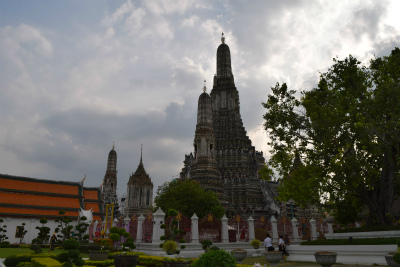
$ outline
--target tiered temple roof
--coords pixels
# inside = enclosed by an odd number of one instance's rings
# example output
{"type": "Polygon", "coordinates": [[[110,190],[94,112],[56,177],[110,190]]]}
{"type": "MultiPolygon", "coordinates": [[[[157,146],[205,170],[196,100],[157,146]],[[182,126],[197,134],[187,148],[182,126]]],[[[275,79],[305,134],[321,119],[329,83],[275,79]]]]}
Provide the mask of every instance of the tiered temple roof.
{"type": "Polygon", "coordinates": [[[102,204],[101,193],[100,188],[92,188],[84,187],[82,182],[72,182],[48,180],[24,177],[13,176],[4,174],[0,174],[0,217],[14,217],[37,218],[45,217],[49,219],[57,218],[59,210],[65,210],[67,216],[74,220],[78,218],[78,212],[80,208],[87,210],[92,208],[94,220],[100,220],[100,216],[104,215],[102,204]]]}

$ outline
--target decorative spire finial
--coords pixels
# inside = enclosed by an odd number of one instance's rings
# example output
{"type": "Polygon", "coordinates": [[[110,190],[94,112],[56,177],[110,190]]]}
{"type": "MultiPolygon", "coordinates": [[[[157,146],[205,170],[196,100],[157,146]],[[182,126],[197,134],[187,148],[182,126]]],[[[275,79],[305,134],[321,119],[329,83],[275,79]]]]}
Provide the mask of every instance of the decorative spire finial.
{"type": "Polygon", "coordinates": [[[141,155],[140,164],[142,164],[142,143],[141,146],[141,155]]]}
{"type": "Polygon", "coordinates": [[[112,150],[114,150],[114,142],[113,140],[113,145],[112,150]]]}
{"type": "Polygon", "coordinates": [[[225,39],[223,31],[222,34],[221,41],[223,45],[225,43],[225,39]]]}
{"type": "Polygon", "coordinates": [[[207,89],[206,86],[206,80],[204,80],[204,85],[203,90],[205,93],[207,89]]]}

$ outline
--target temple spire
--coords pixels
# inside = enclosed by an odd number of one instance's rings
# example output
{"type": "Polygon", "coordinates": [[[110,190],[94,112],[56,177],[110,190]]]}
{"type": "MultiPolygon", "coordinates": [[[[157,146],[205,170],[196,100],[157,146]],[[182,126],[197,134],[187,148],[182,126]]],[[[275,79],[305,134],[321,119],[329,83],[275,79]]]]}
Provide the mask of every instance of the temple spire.
{"type": "Polygon", "coordinates": [[[142,143],[141,146],[141,153],[140,164],[142,164],[142,143]]]}

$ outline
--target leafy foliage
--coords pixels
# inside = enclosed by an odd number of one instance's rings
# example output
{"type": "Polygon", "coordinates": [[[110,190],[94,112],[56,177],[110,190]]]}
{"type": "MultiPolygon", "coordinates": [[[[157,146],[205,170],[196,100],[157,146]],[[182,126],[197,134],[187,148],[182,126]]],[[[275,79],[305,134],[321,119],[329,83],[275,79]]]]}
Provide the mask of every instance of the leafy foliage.
{"type": "Polygon", "coordinates": [[[202,248],[205,252],[209,251],[210,247],[213,243],[211,240],[202,240],[200,243],[202,244],[202,248]]]}
{"type": "Polygon", "coordinates": [[[353,240],[345,239],[324,239],[309,241],[305,241],[301,242],[301,245],[379,245],[396,244],[396,238],[370,238],[360,239],[356,238],[358,239],[351,239],[353,240]]]}
{"type": "MultiPolygon", "coordinates": [[[[161,248],[168,253],[172,254],[172,253],[176,254],[180,254],[180,250],[176,250],[179,243],[185,243],[184,239],[179,240],[178,244],[175,240],[178,235],[183,233],[183,231],[178,228],[179,223],[177,219],[176,218],[179,214],[178,210],[173,209],[169,209],[167,215],[171,217],[176,217],[170,221],[168,229],[165,224],[160,225],[161,230],[162,229],[167,229],[169,232],[169,239],[166,238],[166,236],[161,236],[160,240],[164,241],[164,243],[160,244],[161,248]]],[[[181,245],[181,249],[185,249],[185,245],[181,245]]]]}
{"type": "Polygon", "coordinates": [[[392,223],[390,216],[393,204],[400,191],[400,69],[400,49],[395,47],[390,56],[371,60],[369,67],[364,66],[355,58],[350,56],[344,60],[334,59],[334,64],[327,72],[321,74],[318,87],[302,93],[300,100],[296,98],[296,91],[288,89],[287,84],[275,85],[263,106],[268,110],[264,116],[266,129],[269,135],[272,156],[268,164],[278,171],[283,180],[279,189],[279,199],[283,201],[293,199],[303,206],[314,204],[331,212],[339,223],[355,222],[359,213],[366,208],[369,212],[368,224],[388,225],[392,223]]]}
{"type": "Polygon", "coordinates": [[[200,258],[193,263],[192,266],[197,267],[207,267],[211,266],[228,267],[236,267],[236,260],[229,253],[224,250],[212,250],[208,252],[201,255],[200,258]]]}
{"type": "Polygon", "coordinates": [[[20,242],[21,244],[25,236],[28,231],[25,229],[25,225],[27,224],[23,223],[22,224],[18,229],[20,232],[19,231],[18,236],[20,236],[20,242]]]}
{"type": "Polygon", "coordinates": [[[1,243],[6,240],[8,239],[8,238],[5,233],[7,232],[6,227],[7,229],[7,225],[5,225],[1,224],[5,221],[2,219],[0,219],[0,243],[1,243]]]}
{"type": "Polygon", "coordinates": [[[396,263],[400,264],[400,253],[396,253],[393,257],[393,259],[396,263]]]}
{"type": "Polygon", "coordinates": [[[211,213],[220,219],[224,214],[224,209],[218,200],[217,195],[211,191],[204,191],[198,182],[191,180],[187,180],[183,181],[177,181],[167,182],[157,188],[157,195],[155,198],[156,210],[160,208],[165,211],[172,209],[179,210],[184,215],[189,218],[192,217],[194,213],[200,218],[205,216],[210,213],[211,213]]]}
{"type": "Polygon", "coordinates": [[[87,230],[89,226],[90,225],[86,222],[87,218],[85,216],[81,216],[83,217],[80,217],[80,223],[75,226],[75,229],[77,233],[78,240],[81,241],[87,241],[90,235],[84,234],[87,230]]]}
{"type": "Polygon", "coordinates": [[[42,225],[43,226],[38,226],[35,228],[39,230],[39,232],[37,238],[38,238],[42,241],[41,243],[45,242],[44,241],[49,239],[50,235],[49,236],[50,230],[50,228],[45,226],[44,225],[48,222],[46,218],[42,218],[41,217],[40,222],[42,225]]]}
{"type": "Polygon", "coordinates": [[[71,230],[73,229],[73,226],[69,224],[73,221],[69,218],[69,217],[64,214],[66,214],[65,210],[60,210],[58,214],[59,214],[59,218],[55,220],[55,221],[59,223],[58,227],[55,230],[56,233],[60,233],[56,236],[64,241],[65,239],[69,239],[71,230]]]}
{"type": "Polygon", "coordinates": [[[38,245],[43,243],[43,241],[39,238],[34,238],[36,239],[33,239],[31,243],[30,250],[33,250],[35,254],[39,254],[42,253],[42,248],[38,245]]]}
{"type": "Polygon", "coordinates": [[[58,256],[58,260],[61,262],[64,262],[63,266],[66,267],[71,267],[75,264],[76,266],[80,266],[84,265],[84,262],[80,256],[79,249],[78,251],[79,245],[79,244],[78,240],[74,239],[67,239],[62,243],[62,247],[66,250],[68,250],[68,252],[67,253],[63,253],[58,256]]]}
{"type": "Polygon", "coordinates": [[[118,243],[122,242],[122,237],[123,237],[127,238],[125,242],[123,245],[132,249],[136,248],[136,246],[135,246],[132,238],[130,238],[130,235],[124,228],[112,227],[110,229],[110,239],[113,240],[113,243],[115,247],[119,244],[118,243]]]}

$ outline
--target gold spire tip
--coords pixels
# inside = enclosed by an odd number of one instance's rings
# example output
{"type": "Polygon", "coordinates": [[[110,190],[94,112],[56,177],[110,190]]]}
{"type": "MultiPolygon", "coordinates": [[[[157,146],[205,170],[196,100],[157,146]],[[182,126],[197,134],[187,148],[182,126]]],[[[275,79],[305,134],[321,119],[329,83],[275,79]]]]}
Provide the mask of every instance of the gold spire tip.
{"type": "Polygon", "coordinates": [[[225,42],[225,39],[223,31],[222,33],[221,40],[222,44],[226,43],[225,42]]]}

